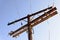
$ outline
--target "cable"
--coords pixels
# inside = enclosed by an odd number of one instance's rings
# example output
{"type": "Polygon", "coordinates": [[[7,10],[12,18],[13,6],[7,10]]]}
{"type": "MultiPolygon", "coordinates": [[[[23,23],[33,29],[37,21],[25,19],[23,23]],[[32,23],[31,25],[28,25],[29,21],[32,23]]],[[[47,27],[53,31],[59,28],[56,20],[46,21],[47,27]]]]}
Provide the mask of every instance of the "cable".
{"type": "Polygon", "coordinates": [[[50,40],[50,29],[49,31],[49,40],[50,40]]]}
{"type": "Polygon", "coordinates": [[[34,29],[32,27],[33,32],[32,30],[32,34],[34,34],[34,29]]]}
{"type": "MultiPolygon", "coordinates": [[[[32,13],[32,9],[31,2],[33,1],[30,0],[30,13],[32,13]]],[[[32,34],[34,34],[34,29],[32,27],[32,34]]],[[[34,16],[32,16],[31,20],[33,20],[34,16]]]]}
{"type": "Polygon", "coordinates": [[[18,17],[20,18],[19,13],[17,2],[16,0],[15,1],[15,5],[18,17]]]}
{"type": "Polygon", "coordinates": [[[52,6],[54,7],[55,5],[55,1],[53,0],[52,6]]]}
{"type": "Polygon", "coordinates": [[[53,7],[55,2],[54,1],[54,0],[53,1],[53,7]]]}
{"type": "MultiPolygon", "coordinates": [[[[48,38],[49,36],[48,40],[50,40],[50,28],[49,26],[48,28],[48,38]]],[[[48,8],[49,6],[50,0],[48,2],[48,8]]],[[[48,27],[49,25],[48,19],[47,22],[48,27]]],[[[47,10],[48,10],[48,9],[47,8],[47,10]]]]}
{"type": "Polygon", "coordinates": [[[30,1],[30,14],[32,12],[31,7],[32,9],[31,4],[31,0],[30,1]]]}
{"type": "MultiPolygon", "coordinates": [[[[49,26],[48,28],[48,32],[49,36],[48,34],[49,40],[50,40],[50,28],[49,26]]],[[[48,27],[49,25],[49,23],[47,19],[47,21],[48,27]]]]}

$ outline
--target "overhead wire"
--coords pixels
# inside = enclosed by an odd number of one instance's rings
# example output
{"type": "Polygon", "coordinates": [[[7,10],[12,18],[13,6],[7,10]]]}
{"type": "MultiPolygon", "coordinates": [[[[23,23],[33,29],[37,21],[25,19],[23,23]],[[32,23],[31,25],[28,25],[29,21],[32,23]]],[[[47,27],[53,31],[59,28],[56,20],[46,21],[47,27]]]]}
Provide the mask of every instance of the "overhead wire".
{"type": "MultiPolygon", "coordinates": [[[[49,38],[48,40],[50,40],[50,28],[51,27],[48,27],[48,31],[49,35],[48,34],[49,38]]],[[[55,4],[54,0],[53,0],[52,7],[56,6],[55,5],[55,4]]],[[[50,25],[49,24],[48,20],[47,19],[48,26],[50,25]]],[[[51,2],[48,2],[48,6],[49,8],[49,3],[51,2]]]]}
{"type": "MultiPolygon", "coordinates": [[[[30,0],[30,13],[32,13],[32,0],[30,0]]],[[[29,19],[32,20],[34,19],[34,16],[33,16],[29,19]]]]}
{"type": "MultiPolygon", "coordinates": [[[[18,6],[17,1],[15,0],[15,5],[18,17],[20,18],[18,6]]],[[[21,25],[23,25],[22,21],[21,20],[21,25]]]]}
{"type": "MultiPolygon", "coordinates": [[[[32,12],[31,0],[30,1],[29,3],[30,7],[29,9],[30,11],[31,14],[32,12]]],[[[32,17],[30,17],[31,22],[32,21],[34,17],[33,15],[32,17]]],[[[34,29],[32,27],[32,34],[34,34],[34,29]]],[[[28,33],[28,29],[26,32],[28,33]]]]}
{"type": "Polygon", "coordinates": [[[54,0],[53,1],[53,6],[54,8],[55,4],[54,0]]]}
{"type": "Polygon", "coordinates": [[[20,16],[18,6],[17,1],[15,0],[15,5],[18,17],[20,18],[20,16]]]}
{"type": "MultiPolygon", "coordinates": [[[[15,5],[16,8],[18,17],[20,18],[20,16],[18,6],[17,1],[15,0],[16,7],[15,5]]],[[[22,23],[23,21],[26,22],[28,21],[26,20],[22,20],[21,23],[22,26],[24,24],[22,23]]]]}
{"type": "MultiPolygon", "coordinates": [[[[32,13],[32,7],[31,4],[32,6],[31,2],[33,1],[30,0],[30,13],[32,13]]],[[[34,34],[34,29],[32,27],[32,34],[34,34]]],[[[33,20],[34,16],[32,16],[31,20],[33,20]]]]}
{"type": "MultiPolygon", "coordinates": [[[[50,40],[50,28],[49,26],[48,29],[48,40],[50,40]]],[[[49,6],[50,0],[48,0],[48,8],[49,6]]],[[[48,27],[49,25],[49,23],[47,19],[47,21],[48,27]]],[[[48,9],[47,8],[47,10],[48,10],[48,9]]]]}

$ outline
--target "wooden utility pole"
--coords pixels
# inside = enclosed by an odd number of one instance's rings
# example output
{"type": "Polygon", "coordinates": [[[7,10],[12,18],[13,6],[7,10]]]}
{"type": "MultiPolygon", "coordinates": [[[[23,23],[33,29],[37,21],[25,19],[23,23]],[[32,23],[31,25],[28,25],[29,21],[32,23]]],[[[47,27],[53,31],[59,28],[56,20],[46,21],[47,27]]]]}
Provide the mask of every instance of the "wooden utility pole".
{"type": "Polygon", "coordinates": [[[48,19],[53,16],[57,14],[57,11],[56,11],[57,9],[56,7],[53,7],[52,6],[42,10],[43,10],[36,12],[34,14],[28,15],[26,17],[23,17],[24,18],[19,19],[9,23],[7,24],[10,25],[22,20],[27,19],[28,21],[27,21],[27,24],[23,25],[21,28],[18,29],[9,33],[9,35],[13,36],[14,37],[18,36],[20,34],[26,31],[26,30],[28,30],[28,40],[32,40],[32,28],[40,23],[48,19]],[[34,16],[43,12],[45,12],[45,13],[39,16],[40,16],[33,20],[32,21],[30,19],[31,16],[34,16]],[[49,10],[47,11],[47,10],[49,10]],[[45,11],[46,11],[46,12],[45,11]]]}
{"type": "Polygon", "coordinates": [[[27,17],[28,21],[28,39],[31,40],[32,40],[32,29],[30,21],[30,15],[27,16],[28,18],[27,17]]]}

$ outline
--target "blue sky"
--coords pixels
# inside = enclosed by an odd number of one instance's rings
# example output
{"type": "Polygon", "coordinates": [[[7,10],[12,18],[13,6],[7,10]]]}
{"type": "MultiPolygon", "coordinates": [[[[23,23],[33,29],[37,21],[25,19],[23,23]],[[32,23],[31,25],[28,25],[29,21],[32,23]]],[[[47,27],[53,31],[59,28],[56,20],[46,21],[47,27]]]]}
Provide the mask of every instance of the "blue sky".
{"type": "Polygon", "coordinates": [[[7,34],[10,32],[10,31],[18,29],[20,26],[21,28],[20,22],[17,23],[9,26],[7,25],[9,21],[10,22],[23,17],[26,16],[28,15],[26,14],[30,14],[38,11],[48,7],[49,6],[53,5],[53,1],[54,2],[54,6],[58,7],[57,8],[58,14],[51,18],[45,21],[38,25],[33,28],[34,29],[33,40],[49,40],[49,30],[50,32],[50,40],[60,40],[60,7],[59,3],[60,5],[60,0],[53,0],[55,1],[51,0],[0,0],[0,40],[28,40],[28,36],[26,32],[23,33],[16,38],[14,38],[7,34]]]}

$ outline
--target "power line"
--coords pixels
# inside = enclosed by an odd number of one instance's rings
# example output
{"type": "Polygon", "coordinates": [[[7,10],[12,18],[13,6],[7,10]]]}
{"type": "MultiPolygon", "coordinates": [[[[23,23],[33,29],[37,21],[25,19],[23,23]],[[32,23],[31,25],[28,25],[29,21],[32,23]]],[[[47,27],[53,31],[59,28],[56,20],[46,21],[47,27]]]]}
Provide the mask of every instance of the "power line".
{"type": "Polygon", "coordinates": [[[20,18],[19,9],[17,8],[19,8],[16,0],[15,1],[15,5],[18,17],[20,18]]]}

